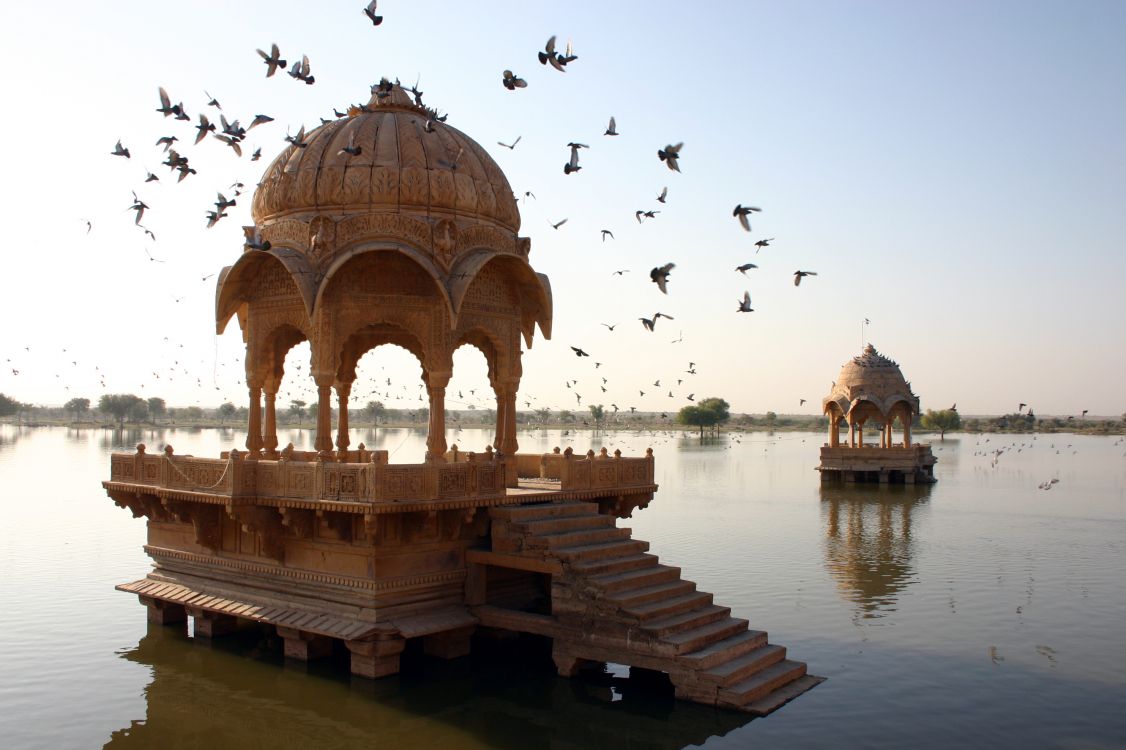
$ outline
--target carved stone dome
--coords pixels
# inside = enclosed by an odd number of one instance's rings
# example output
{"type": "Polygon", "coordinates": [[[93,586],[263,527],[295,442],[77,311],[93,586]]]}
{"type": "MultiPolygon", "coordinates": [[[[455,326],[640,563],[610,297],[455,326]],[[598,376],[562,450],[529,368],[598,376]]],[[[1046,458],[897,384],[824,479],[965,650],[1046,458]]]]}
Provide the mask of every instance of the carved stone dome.
{"type": "Polygon", "coordinates": [[[432,223],[446,218],[460,224],[466,218],[488,223],[515,236],[521,221],[511,186],[498,165],[478,143],[460,131],[441,122],[434,122],[428,133],[427,122],[435,113],[414,102],[410,94],[397,85],[373,95],[367,105],[350,108],[346,116],[323,124],[305,135],[304,146],[290,145],[267,167],[253,199],[252,212],[255,223],[262,229],[289,218],[308,223],[314,215],[326,215],[336,219],[359,214],[388,212],[411,215],[432,223]],[[359,155],[341,152],[350,142],[360,149],[359,155]]]}
{"type": "Polygon", "coordinates": [[[859,356],[854,357],[843,365],[837,380],[834,384],[829,395],[823,399],[823,407],[827,411],[832,403],[837,403],[843,413],[848,413],[851,407],[862,401],[871,402],[882,414],[887,415],[897,403],[906,402],[912,413],[918,413],[919,400],[904,377],[897,363],[879,352],[869,343],[859,356]]]}

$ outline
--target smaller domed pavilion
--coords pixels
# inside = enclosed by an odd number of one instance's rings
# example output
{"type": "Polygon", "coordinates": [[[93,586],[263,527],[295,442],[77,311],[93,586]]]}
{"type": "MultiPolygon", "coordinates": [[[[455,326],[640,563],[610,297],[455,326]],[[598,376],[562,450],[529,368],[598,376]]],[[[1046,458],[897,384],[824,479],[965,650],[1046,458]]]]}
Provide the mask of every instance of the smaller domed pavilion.
{"type": "Polygon", "coordinates": [[[823,413],[829,417],[829,440],[822,448],[820,469],[823,481],[835,477],[854,482],[877,477],[878,481],[933,482],[933,466],[935,461],[929,445],[911,444],[911,422],[919,412],[919,400],[904,377],[897,363],[880,353],[869,343],[860,355],[845,363],[829,394],[822,401],[823,413]],[[879,426],[879,444],[864,444],[864,426],[871,418],[879,426]],[[898,419],[903,433],[901,443],[895,444],[892,428],[898,419]],[[840,424],[847,421],[849,431],[846,445],[840,443],[840,424]]]}

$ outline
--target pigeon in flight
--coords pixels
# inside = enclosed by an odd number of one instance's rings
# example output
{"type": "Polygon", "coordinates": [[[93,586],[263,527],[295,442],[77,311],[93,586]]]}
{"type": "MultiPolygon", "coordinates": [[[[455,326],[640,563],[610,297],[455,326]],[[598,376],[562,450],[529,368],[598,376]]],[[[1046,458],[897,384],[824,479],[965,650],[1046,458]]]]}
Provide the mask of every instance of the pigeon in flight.
{"type": "Polygon", "coordinates": [[[616,129],[616,120],[612,115],[609,120],[609,123],[604,135],[609,136],[615,136],[620,135],[616,129]]]}
{"type": "Polygon", "coordinates": [[[668,263],[662,266],[653,268],[650,273],[650,277],[652,282],[656,283],[659,289],[662,293],[667,294],[667,284],[669,275],[671,271],[675,267],[675,263],[668,263]]]}
{"type": "Polygon", "coordinates": [[[288,75],[297,80],[300,80],[309,85],[315,84],[315,77],[310,74],[310,65],[308,57],[303,55],[301,61],[295,62],[291,69],[288,71],[288,75]]]}
{"type": "Polygon", "coordinates": [[[750,263],[746,263],[736,267],[735,270],[742,273],[746,276],[746,271],[751,269],[758,268],[757,264],[750,263]]]}
{"type": "Polygon", "coordinates": [[[527,82],[523,79],[515,75],[511,70],[506,69],[503,71],[502,84],[508,90],[513,91],[518,88],[526,88],[527,82]]]}
{"type": "Polygon", "coordinates": [[[803,271],[799,270],[794,272],[794,285],[799,286],[802,278],[806,276],[815,276],[818,274],[815,272],[803,271]]]}
{"type": "Polygon", "coordinates": [[[657,153],[660,160],[665,163],[670,170],[680,172],[678,161],[679,157],[679,152],[683,146],[683,141],[674,145],[668,145],[663,149],[659,149],[657,153]]]}
{"type": "Polygon", "coordinates": [[[111,155],[119,156],[123,156],[128,159],[132,157],[131,156],[129,149],[123,146],[120,140],[118,140],[115,147],[114,151],[111,152],[111,155]]]}
{"type": "Polygon", "coordinates": [[[613,234],[611,230],[605,229],[601,229],[601,236],[602,242],[605,242],[606,237],[608,236],[612,239],[615,239],[613,234]]]}
{"type": "Polygon", "coordinates": [[[377,15],[375,13],[377,6],[377,0],[372,0],[362,11],[365,16],[369,18],[374,26],[380,25],[383,21],[383,16],[377,15]]]}
{"type": "Polygon", "coordinates": [[[769,247],[769,243],[775,239],[773,238],[766,239],[760,240],[754,243],[756,248],[756,253],[760,251],[762,248],[769,247]]]}
{"type": "Polygon", "coordinates": [[[277,44],[275,43],[271,45],[271,51],[269,55],[260,49],[255,50],[261,57],[268,68],[267,77],[272,77],[279,67],[284,69],[288,62],[280,58],[280,53],[277,44]]]}
{"type": "Polygon", "coordinates": [[[569,220],[565,217],[564,219],[559,221],[560,222],[549,224],[553,227],[551,228],[558,230],[560,226],[561,226],[569,220]]]}
{"type": "Polygon", "coordinates": [[[733,211],[733,216],[737,217],[742,227],[749,232],[751,231],[751,226],[748,217],[752,212],[761,212],[760,208],[751,206],[745,207],[740,204],[737,204],[733,211]]]}
{"type": "Polygon", "coordinates": [[[654,314],[653,319],[639,318],[643,325],[648,331],[653,332],[654,330],[657,319],[663,317],[670,320],[674,319],[673,317],[659,312],[654,314]]]}
{"type": "Polygon", "coordinates": [[[513,151],[515,147],[518,144],[522,137],[523,136],[518,136],[511,144],[507,144],[499,141],[497,141],[498,145],[505,147],[513,151]]]}
{"type": "Polygon", "coordinates": [[[736,312],[752,312],[754,311],[752,307],[749,292],[745,291],[742,301],[737,301],[739,305],[736,312]]]}
{"type": "Polygon", "coordinates": [[[572,346],[570,347],[577,357],[589,357],[590,355],[580,348],[572,346]]]}
{"type": "Polygon", "coordinates": [[[656,198],[657,201],[663,204],[667,203],[666,202],[668,190],[667,186],[664,186],[660,194],[656,198]]]}

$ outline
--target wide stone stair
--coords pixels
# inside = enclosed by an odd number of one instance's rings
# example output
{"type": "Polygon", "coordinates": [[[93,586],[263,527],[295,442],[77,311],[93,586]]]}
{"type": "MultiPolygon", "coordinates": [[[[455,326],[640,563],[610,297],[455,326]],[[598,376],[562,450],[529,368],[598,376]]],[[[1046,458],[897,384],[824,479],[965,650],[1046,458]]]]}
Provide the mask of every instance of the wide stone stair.
{"type": "MultiPolygon", "coordinates": [[[[788,659],[785,647],[768,643],[767,633],[750,629],[747,620],[732,616],[730,608],[716,604],[711,593],[699,591],[694,582],[683,579],[679,568],[660,563],[656,555],[648,553],[649,543],[632,539],[630,528],[617,528],[615,517],[599,514],[595,503],[563,502],[492,508],[492,552],[558,564],[551,585],[551,615],[526,616],[527,630],[553,636],[553,654],[561,673],[572,674],[583,661],[606,661],[665,672],[669,675],[679,698],[765,715],[824,680],[807,674],[805,663],[788,659]]],[[[519,628],[520,615],[510,613],[508,624],[519,628]]],[[[484,613],[503,620],[504,614],[492,611],[484,613]]]]}

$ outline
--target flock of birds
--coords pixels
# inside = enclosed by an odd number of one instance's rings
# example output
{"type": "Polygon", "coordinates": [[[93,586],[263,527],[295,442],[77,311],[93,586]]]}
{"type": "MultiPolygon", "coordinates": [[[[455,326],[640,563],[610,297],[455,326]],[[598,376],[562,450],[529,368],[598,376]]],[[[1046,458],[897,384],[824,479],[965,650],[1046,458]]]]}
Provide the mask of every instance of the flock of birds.
{"type": "MultiPolygon", "coordinates": [[[[249,132],[274,121],[270,114],[254,113],[245,128],[237,118],[230,120],[219,101],[204,90],[207,100],[192,125],[180,126],[183,130],[161,136],[154,145],[162,150],[163,163],[176,178],[177,184],[198,173],[177,145],[191,140],[192,147],[201,145],[209,136],[229,148],[236,158],[242,158],[249,132]]],[[[311,87],[316,81],[308,55],[295,59],[290,67],[276,43],[256,51],[265,67],[265,78],[284,70],[295,81],[311,87]]],[[[417,390],[395,383],[390,376],[373,382],[367,393],[354,391],[353,403],[359,407],[367,398],[391,402],[420,402],[420,409],[425,407],[425,395],[422,383],[415,383],[417,390]]],[[[698,373],[695,362],[689,362],[684,372],[635,387],[639,397],[667,391],[667,399],[695,400],[695,391],[684,384],[698,373]],[[689,391],[678,398],[676,391],[689,391]]],[[[208,229],[227,216],[246,186],[240,180],[217,192],[213,207],[203,213],[208,229]]],[[[542,51],[537,52],[538,62],[561,73],[579,59],[569,41],[562,53],[556,49],[556,36],[550,36],[542,51]]],[[[172,358],[172,365],[151,372],[154,379],[169,383],[179,379],[195,380],[198,388],[222,389],[214,382],[208,387],[179,358],[172,358]]],[[[193,120],[182,101],[175,102],[163,86],[158,89],[159,105],[155,111],[174,123],[193,123],[193,120]]],[[[160,176],[147,172],[141,186],[132,192],[132,202],[127,209],[134,212],[133,223],[155,242],[156,235],[142,223],[150,206],[139,195],[146,184],[160,181],[160,176]]],[[[476,388],[449,394],[448,401],[470,409],[491,408],[491,394],[483,393],[479,398],[476,388]]],[[[671,172],[680,173],[684,142],[669,143],[656,150],[656,157],[671,172]]],[[[649,272],[649,279],[662,295],[669,295],[669,285],[676,263],[669,262],[655,266],[649,272]]],[[[563,166],[564,175],[574,175],[582,170],[582,152],[591,147],[577,140],[567,143],[568,157],[563,166]]],[[[733,207],[732,216],[747,234],[752,232],[751,216],[762,212],[761,207],[739,203],[733,207]]],[[[529,82],[509,69],[503,70],[500,83],[507,91],[526,89],[529,82]]],[[[675,317],[660,310],[637,318],[645,331],[655,333],[657,323],[661,318],[672,321],[675,317]]],[[[285,384],[291,387],[278,395],[297,405],[308,392],[301,391],[299,383],[285,384]]],[[[255,250],[269,250],[257,227],[248,232],[246,246],[255,250]]],[[[377,0],[370,1],[361,10],[373,26],[381,26],[384,17],[377,15],[377,0]]],[[[436,111],[426,108],[425,130],[432,132],[447,119],[436,111]]],[[[569,377],[563,383],[576,399],[576,406],[583,406],[584,396],[579,390],[579,379],[569,377]]],[[[661,209],[637,209],[633,214],[639,224],[658,218],[661,209]]],[[[372,86],[372,93],[379,98],[391,95],[393,84],[387,78],[372,86]]],[[[132,160],[133,152],[119,139],[109,154],[120,159],[132,160]]],[[[304,125],[294,136],[287,133],[284,140],[300,149],[307,145],[304,125]]],[[[608,139],[621,137],[616,117],[610,116],[602,135],[608,139]]],[[[736,313],[754,312],[749,291],[745,291],[737,303],[736,313]]],[[[602,395],[608,393],[609,379],[599,373],[591,381],[602,395]]],[[[354,157],[362,152],[363,145],[351,140],[339,153],[354,157]]],[[[817,276],[816,271],[797,269],[792,276],[796,288],[805,277],[817,276]]],[[[751,261],[739,265],[733,270],[745,276],[759,267],[751,261]]],[[[753,244],[757,254],[776,240],[774,237],[758,239],[753,244]]],[[[422,94],[417,85],[404,89],[412,94],[417,105],[422,106],[422,94]]],[[[656,202],[665,206],[669,198],[668,185],[656,194],[656,202]]],[[[614,415],[626,409],[634,415],[638,407],[609,404],[614,415]]],[[[576,358],[592,358],[582,346],[570,346],[576,358]]],[[[497,141],[499,146],[512,150],[520,143],[522,135],[510,142],[497,141]]],[[[601,242],[615,239],[612,229],[600,229],[601,242]]],[[[535,396],[525,394],[524,405],[533,410],[538,401],[535,396]]],[[[249,161],[261,159],[261,145],[251,151],[249,161]]],[[[165,262],[146,249],[147,259],[155,264],[165,262]]],[[[568,221],[567,217],[549,224],[557,231],[568,221]]],[[[107,386],[102,371],[96,366],[97,377],[102,387],[107,386]]],[[[618,323],[600,323],[612,334],[618,323]]],[[[631,269],[619,269],[611,273],[621,277],[631,269]]],[[[88,234],[93,229],[93,221],[84,220],[88,234]]],[[[536,198],[532,191],[525,191],[523,199],[536,198]]],[[[300,374],[303,366],[298,363],[291,368],[300,374]]],[[[591,359],[597,371],[603,363],[591,359]]],[[[335,118],[347,115],[334,109],[335,118]]],[[[214,274],[200,276],[206,283],[214,274]]],[[[19,375],[19,368],[11,367],[13,375],[19,375]]],[[[670,343],[683,342],[683,335],[670,343]]],[[[669,419],[667,411],[660,416],[669,419]]],[[[1026,404],[1020,404],[1022,414],[1026,404]]]]}

